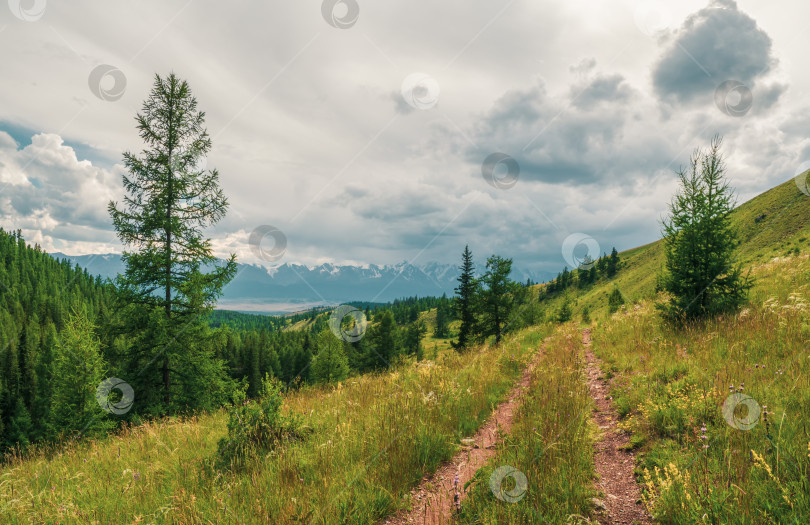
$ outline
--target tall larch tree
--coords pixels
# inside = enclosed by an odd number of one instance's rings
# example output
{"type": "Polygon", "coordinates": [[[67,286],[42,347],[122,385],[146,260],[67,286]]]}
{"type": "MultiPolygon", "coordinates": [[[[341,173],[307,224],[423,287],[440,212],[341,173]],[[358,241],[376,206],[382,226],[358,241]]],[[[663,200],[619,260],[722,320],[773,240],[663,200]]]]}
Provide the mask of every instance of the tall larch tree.
{"type": "Polygon", "coordinates": [[[138,155],[128,152],[123,155],[127,173],[123,178],[125,196],[122,205],[111,201],[108,208],[119,238],[127,247],[123,254],[126,270],[119,280],[122,304],[130,306],[128,330],[134,339],[130,347],[129,366],[136,382],[136,403],[149,411],[161,413],[210,405],[213,401],[206,393],[210,388],[217,392],[226,375],[223,363],[214,357],[205,321],[223,287],[235,274],[236,263],[233,255],[222,265],[216,264],[209,239],[204,237],[202,230],[220,221],[226,214],[228,202],[219,185],[219,171],[203,169],[202,161],[213,146],[205,126],[205,114],[197,109],[197,102],[187,83],[172,73],[165,77],[156,75],[152,90],[136,117],[137,128],[146,148],[138,155]]]}

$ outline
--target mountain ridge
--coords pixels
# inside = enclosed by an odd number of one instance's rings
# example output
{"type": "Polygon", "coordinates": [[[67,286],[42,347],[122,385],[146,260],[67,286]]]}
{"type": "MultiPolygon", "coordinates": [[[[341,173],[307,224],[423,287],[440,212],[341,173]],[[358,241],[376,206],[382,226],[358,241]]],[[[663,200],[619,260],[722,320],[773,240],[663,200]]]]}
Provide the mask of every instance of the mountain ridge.
{"type": "MultiPolygon", "coordinates": [[[[453,295],[459,268],[455,265],[432,262],[419,265],[404,261],[396,264],[340,265],[326,262],[318,265],[287,263],[271,267],[258,264],[238,263],[236,277],[224,289],[217,308],[258,313],[286,313],[325,304],[336,304],[354,301],[389,302],[402,297],[453,295]]],[[[106,278],[112,278],[125,270],[119,254],[110,253],[73,256],[55,251],[51,257],[66,259],[86,269],[89,273],[106,278]]],[[[532,272],[516,269],[512,277],[522,283],[529,279],[535,282],[542,282],[554,276],[551,272],[532,272]]]]}

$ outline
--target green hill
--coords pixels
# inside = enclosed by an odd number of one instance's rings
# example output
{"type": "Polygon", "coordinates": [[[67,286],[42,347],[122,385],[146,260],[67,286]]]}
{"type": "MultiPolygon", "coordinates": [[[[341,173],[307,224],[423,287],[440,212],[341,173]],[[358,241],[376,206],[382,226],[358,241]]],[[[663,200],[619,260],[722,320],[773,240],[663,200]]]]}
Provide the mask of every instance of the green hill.
{"type": "MultiPolygon", "coordinates": [[[[810,198],[799,190],[794,181],[790,180],[740,205],[732,212],[733,224],[737,227],[741,243],[737,250],[737,256],[744,268],[770,261],[774,258],[806,251],[810,248],[810,198]]],[[[589,308],[591,316],[608,315],[607,297],[614,285],[618,287],[629,304],[654,295],[657,278],[664,263],[663,243],[659,240],[649,244],[620,252],[621,264],[620,270],[613,279],[600,281],[588,288],[580,290],[572,288],[563,293],[553,294],[545,303],[547,312],[556,311],[567,296],[571,300],[575,318],[580,316],[585,305],[589,308]]],[[[536,287],[541,290],[545,285],[540,284],[536,287]]]]}

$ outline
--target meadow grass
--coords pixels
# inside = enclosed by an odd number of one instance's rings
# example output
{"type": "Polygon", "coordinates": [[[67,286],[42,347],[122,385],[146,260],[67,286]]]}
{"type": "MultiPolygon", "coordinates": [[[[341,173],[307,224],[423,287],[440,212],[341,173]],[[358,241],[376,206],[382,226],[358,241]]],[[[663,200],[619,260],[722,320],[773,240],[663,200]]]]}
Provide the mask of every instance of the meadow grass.
{"type": "Polygon", "coordinates": [[[426,474],[457,451],[460,438],[473,434],[498,402],[504,399],[551,327],[543,325],[512,334],[499,348],[485,346],[463,354],[443,351],[435,361],[408,362],[389,372],[352,378],[337,387],[307,387],[285,397],[285,409],[303,415],[304,423],[314,431],[307,440],[290,444],[258,458],[238,473],[211,467],[218,440],[225,436],[227,414],[223,411],[182,420],[166,419],[128,428],[104,439],[73,444],[51,456],[42,451],[26,458],[12,457],[0,470],[0,523],[302,523],[369,523],[408,505],[408,491],[426,474]]]}
{"type": "Polygon", "coordinates": [[[623,420],[620,424],[631,433],[631,444],[642,451],[638,472],[648,510],[660,523],[810,523],[810,428],[810,388],[808,348],[810,337],[810,311],[807,304],[810,281],[810,261],[806,255],[777,258],[752,269],[756,281],[749,304],[737,314],[724,316],[677,331],[663,324],[649,300],[617,313],[593,333],[594,351],[603,359],[611,384],[611,391],[623,420]]]}
{"type": "Polygon", "coordinates": [[[595,432],[590,418],[592,402],[584,376],[585,365],[582,354],[581,332],[573,323],[559,327],[546,341],[544,356],[532,373],[530,388],[517,411],[514,425],[493,459],[471,481],[469,498],[464,501],[461,514],[455,518],[457,524],[504,524],[575,523],[589,514],[589,499],[595,495],[593,487],[593,449],[595,432]],[[506,477],[499,488],[507,495],[500,500],[490,486],[493,474],[497,485],[496,468],[511,467],[525,475],[527,483],[525,492],[521,491],[514,477],[506,477]]]}

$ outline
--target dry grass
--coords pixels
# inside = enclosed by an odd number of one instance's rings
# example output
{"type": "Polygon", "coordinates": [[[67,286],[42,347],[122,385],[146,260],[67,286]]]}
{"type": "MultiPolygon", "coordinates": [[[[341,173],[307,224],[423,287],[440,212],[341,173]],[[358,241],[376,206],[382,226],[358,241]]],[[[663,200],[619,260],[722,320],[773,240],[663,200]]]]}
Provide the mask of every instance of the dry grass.
{"type": "Polygon", "coordinates": [[[472,434],[515,382],[550,327],[536,327],[514,335],[499,348],[485,347],[463,355],[443,351],[435,361],[405,364],[393,372],[358,377],[334,388],[306,388],[287,397],[287,408],[304,415],[305,421],[315,432],[306,442],[292,444],[265,456],[240,473],[220,472],[210,467],[217,440],[225,435],[226,417],[224,411],[185,420],[161,420],[130,429],[102,440],[72,445],[50,458],[41,453],[26,459],[14,458],[0,470],[0,523],[26,523],[369,523],[405,505],[408,491],[425,474],[456,452],[460,438],[472,434]]]}

